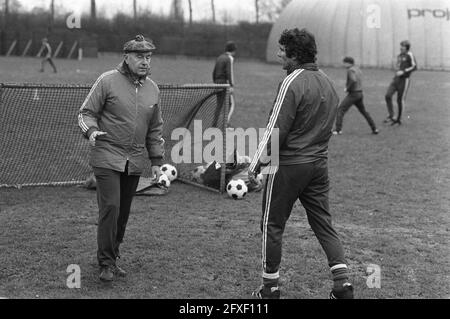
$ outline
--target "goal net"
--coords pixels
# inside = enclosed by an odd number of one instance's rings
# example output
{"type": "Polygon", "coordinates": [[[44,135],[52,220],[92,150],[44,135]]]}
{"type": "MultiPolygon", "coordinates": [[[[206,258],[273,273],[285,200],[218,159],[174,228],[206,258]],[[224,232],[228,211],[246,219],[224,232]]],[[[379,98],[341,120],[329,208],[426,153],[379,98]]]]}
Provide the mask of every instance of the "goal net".
{"type": "MultiPolygon", "coordinates": [[[[12,187],[58,185],[74,185],[84,183],[93,171],[88,163],[90,146],[87,139],[82,136],[77,120],[78,112],[91,87],[87,85],[46,85],[24,84],[0,84],[0,187],[12,187]]],[[[196,167],[207,164],[198,153],[211,141],[205,141],[202,137],[206,129],[215,127],[225,134],[229,100],[229,85],[203,84],[189,84],[185,85],[159,85],[162,115],[164,122],[163,137],[165,141],[165,162],[174,165],[177,169],[181,181],[202,185],[193,172],[196,167]],[[183,154],[183,161],[172,158],[172,148],[181,142],[183,138],[184,152],[190,147],[189,156],[183,154]],[[184,136],[178,136],[172,141],[172,133],[176,128],[178,132],[185,132],[184,136]]],[[[214,188],[220,191],[224,190],[225,165],[222,164],[220,184],[214,188]]],[[[143,177],[150,177],[150,163],[146,161],[143,177]]]]}

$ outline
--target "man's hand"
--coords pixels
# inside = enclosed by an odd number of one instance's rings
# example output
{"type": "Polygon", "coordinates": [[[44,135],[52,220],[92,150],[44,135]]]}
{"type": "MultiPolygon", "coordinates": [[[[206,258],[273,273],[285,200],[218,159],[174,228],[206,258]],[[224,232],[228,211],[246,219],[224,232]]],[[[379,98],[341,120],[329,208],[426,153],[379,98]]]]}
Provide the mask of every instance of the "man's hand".
{"type": "Polygon", "coordinates": [[[400,70],[399,69],[396,73],[397,76],[402,76],[404,73],[404,71],[400,70]]]}
{"type": "Polygon", "coordinates": [[[156,178],[157,183],[161,175],[162,174],[159,166],[152,166],[151,169],[152,174],[153,178],[156,178]]]}
{"type": "Polygon", "coordinates": [[[108,133],[101,131],[94,131],[94,133],[93,131],[89,137],[89,142],[91,146],[95,146],[96,140],[97,137],[100,136],[105,135],[108,133]]]}
{"type": "Polygon", "coordinates": [[[233,94],[234,90],[233,86],[232,88],[231,86],[229,89],[230,94],[233,94]]]}

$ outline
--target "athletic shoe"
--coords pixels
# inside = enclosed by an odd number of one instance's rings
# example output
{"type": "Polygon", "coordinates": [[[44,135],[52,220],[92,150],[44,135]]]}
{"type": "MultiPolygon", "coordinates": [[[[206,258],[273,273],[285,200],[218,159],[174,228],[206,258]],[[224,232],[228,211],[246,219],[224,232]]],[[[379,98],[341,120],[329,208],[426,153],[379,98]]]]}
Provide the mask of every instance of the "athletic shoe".
{"type": "Polygon", "coordinates": [[[263,285],[261,285],[257,290],[252,293],[252,297],[253,296],[258,299],[280,299],[280,292],[279,287],[266,287],[263,285]]]}
{"type": "Polygon", "coordinates": [[[402,124],[400,120],[394,120],[391,124],[392,126],[397,124],[400,125],[402,124]]]}
{"type": "Polygon", "coordinates": [[[329,299],[354,299],[353,290],[354,290],[352,284],[347,282],[348,283],[344,283],[342,287],[338,289],[334,288],[333,288],[331,292],[330,291],[329,299]]]}
{"type": "Polygon", "coordinates": [[[119,277],[126,277],[127,273],[126,271],[119,267],[119,266],[116,265],[112,267],[112,270],[114,274],[115,275],[119,277]]]}
{"type": "Polygon", "coordinates": [[[392,117],[388,116],[383,122],[384,123],[390,123],[394,122],[394,119],[392,117]]]}
{"type": "Polygon", "coordinates": [[[99,276],[99,279],[104,282],[109,282],[113,281],[114,275],[114,273],[111,267],[102,267],[101,270],[101,272],[99,276]]]}
{"type": "Polygon", "coordinates": [[[380,133],[379,132],[378,129],[376,129],[372,131],[372,134],[376,135],[380,133]]]}
{"type": "Polygon", "coordinates": [[[341,135],[342,133],[342,131],[333,131],[333,133],[332,131],[333,135],[341,135]]]}

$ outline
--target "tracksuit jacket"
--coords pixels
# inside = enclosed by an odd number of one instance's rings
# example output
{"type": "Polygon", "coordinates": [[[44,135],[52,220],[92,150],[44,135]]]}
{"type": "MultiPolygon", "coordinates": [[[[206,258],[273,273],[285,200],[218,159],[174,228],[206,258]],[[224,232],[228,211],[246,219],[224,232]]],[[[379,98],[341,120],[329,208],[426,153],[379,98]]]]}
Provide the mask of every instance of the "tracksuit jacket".
{"type": "Polygon", "coordinates": [[[102,74],[94,84],[79,111],[78,124],[87,139],[94,130],[105,131],[107,135],[97,137],[96,146],[91,148],[89,164],[93,167],[105,168],[117,171],[124,172],[128,161],[128,175],[141,175],[144,165],[144,148],[146,146],[152,165],[161,165],[164,154],[164,141],[162,137],[163,122],[159,102],[159,90],[156,84],[148,77],[141,79],[134,78],[125,63],[121,63],[116,69],[102,74]]]}
{"type": "Polygon", "coordinates": [[[267,147],[267,155],[271,154],[271,149],[270,137],[274,128],[279,128],[279,165],[290,165],[314,162],[318,159],[328,157],[328,143],[331,136],[339,102],[339,98],[332,82],[318,67],[315,63],[308,63],[299,66],[297,69],[288,71],[288,75],[279,85],[277,96],[270,114],[268,123],[263,137],[256,153],[249,168],[253,172],[258,172],[260,168],[262,150],[267,147]],[[317,99],[317,95],[321,95],[321,99],[317,99]]]}
{"type": "Polygon", "coordinates": [[[219,84],[230,84],[230,86],[234,86],[234,79],[233,68],[234,59],[232,55],[226,52],[218,56],[213,72],[213,82],[219,84]]]}
{"type": "Polygon", "coordinates": [[[417,70],[417,64],[414,56],[412,52],[408,51],[409,52],[399,54],[397,58],[397,66],[398,70],[400,70],[404,71],[404,74],[400,76],[395,76],[403,79],[408,78],[409,78],[412,72],[416,70],[417,70]]]}

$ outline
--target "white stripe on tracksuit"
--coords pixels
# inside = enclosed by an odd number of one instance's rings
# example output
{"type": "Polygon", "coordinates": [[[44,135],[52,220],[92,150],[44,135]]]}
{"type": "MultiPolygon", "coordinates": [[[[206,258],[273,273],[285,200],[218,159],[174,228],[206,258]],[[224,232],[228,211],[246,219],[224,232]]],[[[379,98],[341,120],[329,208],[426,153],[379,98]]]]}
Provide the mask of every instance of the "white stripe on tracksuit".
{"type": "Polygon", "coordinates": [[[266,273],[266,257],[267,235],[267,229],[270,207],[272,194],[273,184],[276,173],[268,175],[266,193],[265,205],[263,217],[262,251],[262,258],[263,278],[272,279],[276,279],[280,276],[278,271],[274,274],[270,274],[266,273]]]}
{"type": "Polygon", "coordinates": [[[80,109],[80,114],[79,112],[78,119],[78,123],[80,128],[82,129],[83,133],[88,133],[86,132],[90,129],[89,128],[84,121],[83,116],[81,113],[82,110],[86,107],[87,103],[95,90],[100,82],[104,77],[113,73],[118,72],[117,70],[112,70],[102,74],[96,81],[93,86],[92,86],[90,91],[83,103],[80,109]]]}
{"type": "Polygon", "coordinates": [[[231,70],[230,73],[231,71],[230,78],[230,83],[228,83],[232,86],[234,86],[234,58],[231,54],[229,55],[230,61],[230,66],[231,70]]]}
{"type": "MultiPolygon", "coordinates": [[[[260,143],[249,168],[250,171],[254,171],[263,151],[266,147],[276,122],[288,88],[292,82],[304,69],[298,69],[284,79],[281,85],[267,126],[263,138],[260,143]]],[[[267,235],[267,228],[272,195],[273,184],[276,173],[268,175],[266,193],[265,205],[263,217],[262,252],[262,258],[263,278],[272,279],[277,279],[279,276],[279,272],[273,273],[266,273],[266,257],[267,235]]]]}
{"type": "Polygon", "coordinates": [[[269,121],[262,139],[258,147],[256,154],[255,154],[249,167],[249,171],[254,171],[259,161],[263,151],[267,145],[268,142],[271,135],[277,119],[282,105],[288,88],[292,82],[304,69],[297,69],[283,80],[282,84],[280,87],[269,121]]]}
{"type": "Polygon", "coordinates": [[[410,82],[409,78],[406,78],[405,81],[405,86],[403,91],[402,98],[403,113],[402,115],[406,114],[405,113],[406,105],[406,98],[410,83],[410,82]]]}

